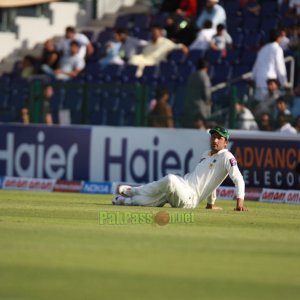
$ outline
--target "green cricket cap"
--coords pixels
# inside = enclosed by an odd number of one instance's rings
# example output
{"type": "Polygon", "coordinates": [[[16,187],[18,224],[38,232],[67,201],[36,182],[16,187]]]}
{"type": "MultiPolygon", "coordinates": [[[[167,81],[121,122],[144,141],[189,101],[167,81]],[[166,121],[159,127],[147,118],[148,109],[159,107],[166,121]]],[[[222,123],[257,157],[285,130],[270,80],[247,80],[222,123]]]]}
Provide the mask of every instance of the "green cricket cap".
{"type": "Polygon", "coordinates": [[[210,130],[209,132],[210,134],[217,133],[223,137],[227,140],[229,139],[229,133],[227,129],[219,126],[217,126],[211,129],[210,130]]]}

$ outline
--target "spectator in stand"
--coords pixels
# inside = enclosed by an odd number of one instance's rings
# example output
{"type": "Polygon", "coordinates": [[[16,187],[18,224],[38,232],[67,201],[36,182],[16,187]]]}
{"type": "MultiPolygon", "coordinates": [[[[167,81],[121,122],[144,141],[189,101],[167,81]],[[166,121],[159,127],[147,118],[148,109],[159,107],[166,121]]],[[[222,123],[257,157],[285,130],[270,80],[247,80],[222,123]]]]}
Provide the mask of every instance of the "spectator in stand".
{"type": "Polygon", "coordinates": [[[291,116],[289,115],[280,114],[278,118],[279,127],[277,131],[280,132],[287,134],[297,134],[297,130],[291,124],[291,116]]]}
{"type": "Polygon", "coordinates": [[[287,35],[287,34],[286,30],[282,29],[280,31],[282,38],[280,44],[280,45],[283,50],[284,51],[289,50],[290,46],[290,40],[288,36],[287,35]]]}
{"type": "Polygon", "coordinates": [[[87,57],[91,56],[94,52],[94,48],[91,42],[86,35],[85,35],[81,33],[77,33],[74,27],[70,26],[66,28],[64,38],[61,39],[57,45],[57,50],[61,52],[63,56],[69,56],[70,44],[73,40],[77,42],[80,48],[79,49],[78,56],[79,56],[84,59],[87,57]]]}
{"type": "Polygon", "coordinates": [[[143,40],[130,36],[129,35],[127,29],[118,29],[116,32],[119,34],[121,45],[119,53],[122,60],[126,62],[128,62],[132,56],[137,54],[141,52],[142,48],[146,46],[148,43],[148,41],[143,40]]]}
{"type": "Polygon", "coordinates": [[[197,17],[198,7],[198,0],[164,0],[161,5],[161,12],[175,13],[185,18],[197,17]]]}
{"type": "Polygon", "coordinates": [[[48,65],[50,68],[55,69],[58,67],[59,57],[59,53],[56,49],[53,39],[48,39],[44,44],[41,59],[41,65],[48,65]]]}
{"type": "Polygon", "coordinates": [[[194,128],[201,130],[206,130],[207,128],[205,119],[200,115],[197,115],[194,120],[194,128]]]}
{"type": "Polygon", "coordinates": [[[292,116],[291,111],[290,112],[289,107],[286,99],[282,96],[281,96],[277,99],[276,103],[276,107],[274,111],[273,112],[273,119],[275,123],[278,122],[278,119],[280,115],[283,115],[292,116]]]}
{"type": "Polygon", "coordinates": [[[262,101],[267,94],[267,80],[271,78],[273,79],[277,79],[282,87],[287,87],[287,75],[283,51],[280,45],[282,38],[282,36],[279,30],[272,30],[270,36],[270,42],[261,48],[258,53],[252,70],[254,83],[255,83],[255,93],[254,97],[256,101],[262,101]]]}
{"type": "Polygon", "coordinates": [[[179,23],[179,28],[177,36],[177,42],[185,45],[188,47],[194,41],[199,30],[198,29],[195,24],[195,20],[193,19],[191,20],[184,20],[179,23]]]}
{"type": "Polygon", "coordinates": [[[205,50],[209,49],[212,38],[216,33],[216,31],[213,27],[212,29],[212,21],[210,20],[206,20],[204,23],[203,29],[201,29],[198,33],[196,38],[190,46],[190,50],[198,50],[196,49],[207,51],[205,50]]]}
{"type": "Polygon", "coordinates": [[[149,114],[148,123],[150,127],[160,127],[173,128],[174,126],[173,113],[172,108],[169,104],[168,102],[169,98],[169,94],[168,90],[164,89],[157,91],[156,99],[156,103],[154,107],[149,114]]]}
{"type": "Polygon", "coordinates": [[[208,62],[204,59],[200,59],[197,67],[197,71],[191,74],[188,80],[186,88],[186,93],[184,101],[183,127],[188,128],[194,128],[195,124],[194,123],[195,117],[201,116],[205,120],[211,117],[211,108],[212,104],[211,99],[211,83],[210,79],[208,75],[208,62]]]}
{"type": "Polygon", "coordinates": [[[291,15],[290,16],[300,19],[300,0],[290,0],[289,3],[289,12],[287,12],[291,15]]]}
{"type": "MultiPolygon", "coordinates": [[[[34,103],[34,105],[38,105],[40,109],[40,118],[39,123],[48,124],[46,125],[51,125],[53,124],[53,120],[50,105],[51,100],[53,96],[53,87],[50,85],[46,85],[43,90],[42,99],[38,99],[39,103],[34,103]]],[[[24,104],[24,105],[21,109],[21,121],[25,124],[29,124],[30,122],[30,108],[31,104],[29,98],[24,104]]]]}
{"type": "Polygon", "coordinates": [[[272,124],[272,119],[270,113],[265,112],[260,115],[258,123],[259,129],[262,131],[274,131],[272,124]]]}
{"type": "Polygon", "coordinates": [[[245,104],[240,102],[236,103],[236,104],[237,122],[237,127],[238,129],[249,130],[258,130],[259,128],[257,123],[252,113],[249,108],[247,108],[245,104]]]}
{"type": "Polygon", "coordinates": [[[180,30],[179,26],[176,21],[176,17],[173,15],[169,15],[166,19],[166,25],[164,26],[165,34],[166,37],[176,43],[177,43],[179,30],[180,30]]]}
{"type": "Polygon", "coordinates": [[[123,65],[124,63],[123,59],[120,56],[120,52],[121,46],[122,46],[120,33],[116,30],[114,32],[114,38],[112,41],[108,41],[105,46],[105,56],[100,59],[99,63],[103,69],[104,68],[109,64],[116,64],[123,65]]]}
{"type": "Polygon", "coordinates": [[[45,65],[42,66],[43,71],[48,75],[53,78],[61,80],[68,80],[77,77],[84,68],[85,66],[85,61],[82,57],[81,55],[78,55],[80,47],[79,43],[75,41],[71,41],[70,45],[69,56],[64,56],[60,59],[58,68],[53,70],[49,66],[45,65]]]}
{"type": "Polygon", "coordinates": [[[53,87],[50,85],[48,85],[44,87],[43,92],[43,96],[41,110],[41,123],[47,124],[48,125],[52,125],[53,123],[53,121],[51,109],[51,100],[53,96],[54,92],[53,87]]]}
{"type": "Polygon", "coordinates": [[[299,25],[297,25],[291,26],[293,27],[289,29],[289,49],[298,51],[300,44],[300,22],[299,25]]]}
{"type": "Polygon", "coordinates": [[[223,7],[218,4],[219,0],[206,0],[206,4],[202,12],[196,21],[196,24],[199,29],[203,28],[205,20],[211,20],[213,25],[213,28],[216,28],[218,24],[222,24],[226,25],[226,13],[223,7]]]}
{"type": "Polygon", "coordinates": [[[209,45],[211,49],[215,50],[216,51],[221,51],[222,53],[222,57],[226,57],[227,53],[227,49],[233,48],[232,47],[232,39],[228,32],[226,30],[224,25],[222,24],[218,24],[217,27],[217,31],[215,35],[213,36],[211,41],[209,45]]]}
{"type": "Polygon", "coordinates": [[[193,18],[197,16],[198,8],[198,1],[196,0],[181,0],[179,4],[179,6],[176,11],[177,14],[185,18],[193,18]]]}
{"type": "Polygon", "coordinates": [[[181,44],[177,44],[166,38],[162,36],[162,28],[158,25],[154,25],[151,29],[152,37],[151,41],[144,48],[141,54],[133,55],[129,61],[130,64],[137,65],[138,67],[137,73],[137,77],[141,77],[145,66],[150,66],[158,64],[162,61],[166,59],[167,55],[173,50],[177,49],[181,49],[185,55],[188,53],[188,49],[185,45],[181,44]]]}
{"type": "Polygon", "coordinates": [[[265,112],[269,112],[274,110],[276,105],[276,100],[281,96],[281,92],[279,88],[279,83],[277,79],[268,79],[267,82],[267,88],[268,92],[263,99],[264,100],[257,102],[259,103],[254,103],[254,105],[253,110],[256,117],[257,117],[261,116],[259,115],[265,112]]]}
{"type": "Polygon", "coordinates": [[[24,79],[28,79],[33,75],[35,74],[35,61],[34,57],[30,55],[27,55],[23,57],[20,67],[20,77],[24,79]]]}

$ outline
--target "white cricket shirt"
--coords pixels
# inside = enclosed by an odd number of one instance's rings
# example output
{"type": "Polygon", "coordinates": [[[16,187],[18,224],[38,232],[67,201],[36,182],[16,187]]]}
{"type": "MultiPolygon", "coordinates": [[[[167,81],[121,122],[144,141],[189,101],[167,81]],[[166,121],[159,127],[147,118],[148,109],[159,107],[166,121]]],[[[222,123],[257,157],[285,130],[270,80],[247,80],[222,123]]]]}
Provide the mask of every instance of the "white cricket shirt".
{"type": "Polygon", "coordinates": [[[245,183],[242,175],[238,167],[237,162],[233,154],[226,149],[224,149],[213,155],[210,155],[211,151],[205,152],[202,156],[200,162],[196,167],[193,172],[189,173],[184,176],[185,181],[196,191],[198,198],[198,203],[210,197],[215,197],[215,191],[225,179],[229,175],[235,186],[236,190],[236,194],[237,198],[244,199],[245,191],[245,183]]]}

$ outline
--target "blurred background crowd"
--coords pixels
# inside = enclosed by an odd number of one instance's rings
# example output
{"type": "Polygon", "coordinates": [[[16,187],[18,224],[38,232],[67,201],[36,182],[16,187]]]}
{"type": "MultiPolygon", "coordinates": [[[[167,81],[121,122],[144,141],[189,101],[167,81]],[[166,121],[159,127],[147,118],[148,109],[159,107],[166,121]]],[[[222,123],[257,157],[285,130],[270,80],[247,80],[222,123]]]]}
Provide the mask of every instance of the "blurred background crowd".
{"type": "Polygon", "coordinates": [[[68,26],[64,35],[45,40],[39,55],[27,54],[19,61],[15,62],[13,70],[3,73],[0,78],[0,121],[5,122],[77,124],[190,128],[206,129],[216,124],[221,124],[230,128],[251,130],[280,131],[291,134],[300,134],[300,80],[299,76],[300,42],[300,1],[294,0],[201,0],[150,0],[137,2],[147,5],[148,9],[143,13],[129,12],[117,16],[114,25],[99,32],[68,26]]]}

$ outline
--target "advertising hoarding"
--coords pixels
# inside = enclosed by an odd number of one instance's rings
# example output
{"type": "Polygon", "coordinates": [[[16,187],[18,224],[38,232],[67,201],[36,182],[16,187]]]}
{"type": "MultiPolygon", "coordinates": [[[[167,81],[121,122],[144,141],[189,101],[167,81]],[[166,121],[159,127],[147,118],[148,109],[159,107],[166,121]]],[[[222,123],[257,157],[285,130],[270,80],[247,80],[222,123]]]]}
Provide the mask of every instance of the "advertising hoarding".
{"type": "Polygon", "coordinates": [[[13,125],[0,125],[0,175],[35,178],[48,178],[57,179],[76,180],[87,179],[89,174],[90,128],[84,128],[52,126],[35,126],[13,125]]]}

